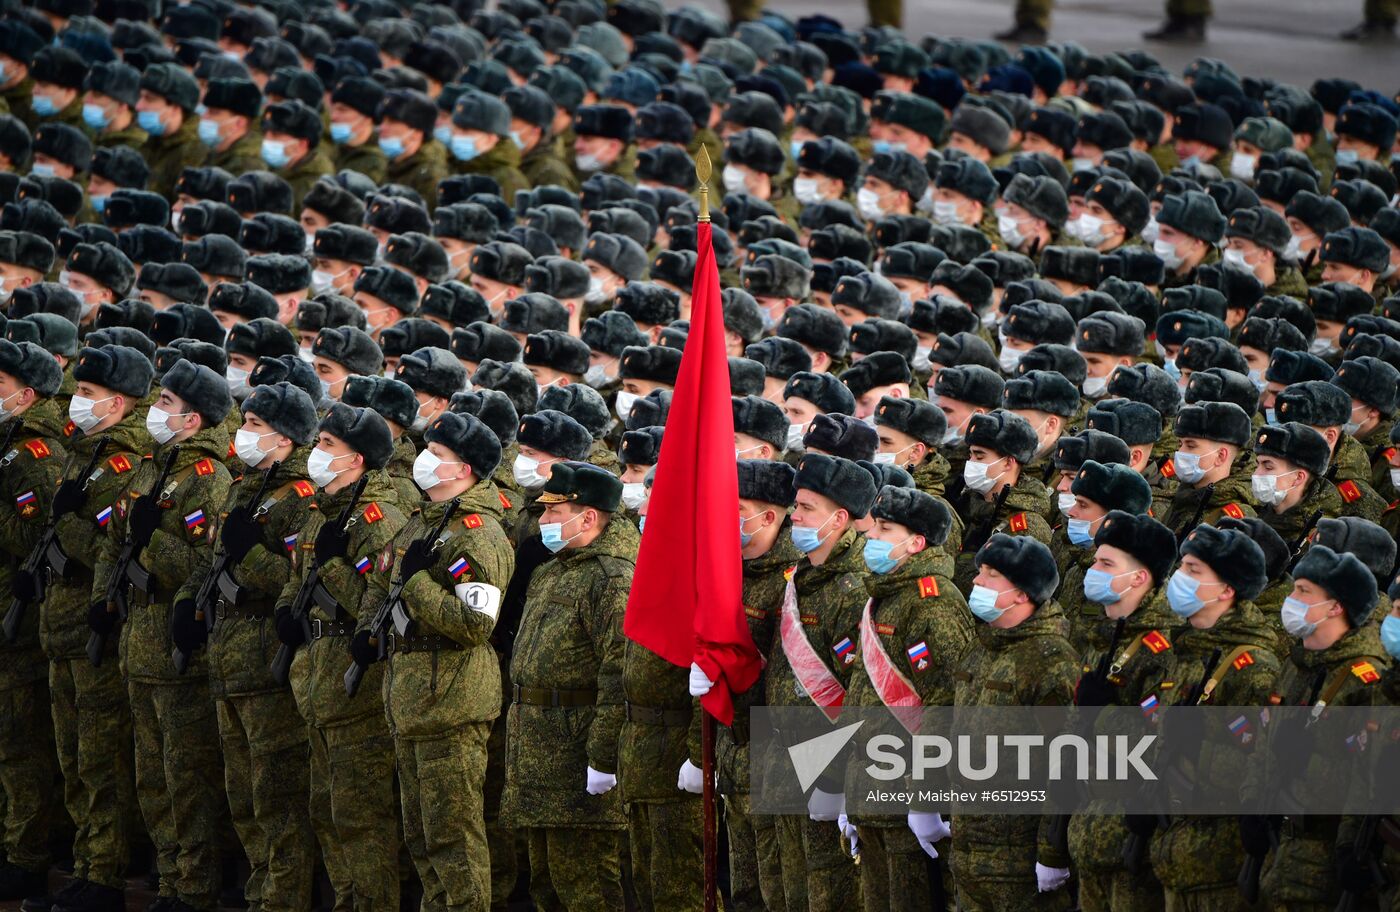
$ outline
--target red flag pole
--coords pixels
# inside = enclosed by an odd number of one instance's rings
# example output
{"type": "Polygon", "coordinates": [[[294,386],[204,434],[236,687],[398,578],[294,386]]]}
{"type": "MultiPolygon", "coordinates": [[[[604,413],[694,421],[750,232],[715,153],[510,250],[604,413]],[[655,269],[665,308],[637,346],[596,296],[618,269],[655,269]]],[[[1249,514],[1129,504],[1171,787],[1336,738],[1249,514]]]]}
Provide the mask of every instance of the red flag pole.
{"type": "MultiPolygon", "coordinates": [[[[704,894],[704,912],[718,912],[717,855],[718,850],[715,784],[715,720],[709,711],[702,707],[702,827],[704,894]]],[[[708,182],[712,176],[712,167],[706,145],[702,143],[697,156],[696,170],[700,193],[698,223],[710,223],[708,182]]]]}

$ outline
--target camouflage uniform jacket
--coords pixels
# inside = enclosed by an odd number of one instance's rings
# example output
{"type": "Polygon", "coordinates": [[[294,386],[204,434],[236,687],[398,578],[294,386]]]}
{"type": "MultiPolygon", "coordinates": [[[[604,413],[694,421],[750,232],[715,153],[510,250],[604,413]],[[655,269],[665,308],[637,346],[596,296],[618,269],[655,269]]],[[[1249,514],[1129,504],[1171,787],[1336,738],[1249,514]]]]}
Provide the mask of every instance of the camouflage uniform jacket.
{"type": "MultiPolygon", "coordinates": [[[[306,465],[309,448],[296,449],[275,471],[259,504],[251,502],[265,474],[254,469],[233,482],[211,535],[217,537],[230,510],[240,506],[257,515],[261,537],[239,564],[229,566],[229,574],[242,589],[239,605],[227,605],[215,589],[215,621],[206,650],[211,694],[216,700],[234,696],[270,693],[282,689],[272,678],[268,669],[280,646],[273,619],[277,600],[292,574],[291,555],[296,548],[314,509],[316,488],[307,478],[306,465]]],[[[204,575],[193,575],[186,581],[174,601],[197,596],[204,575]]],[[[216,556],[223,548],[216,546],[216,556]]]]}
{"type": "Polygon", "coordinates": [[[1337,487],[1323,478],[1316,478],[1309,481],[1309,486],[1302,499],[1294,506],[1280,513],[1269,507],[1261,507],[1259,514],[1261,519],[1278,533],[1291,549],[1297,549],[1305,534],[1310,534],[1316,527],[1315,514],[1319,518],[1336,518],[1345,514],[1343,499],[1337,487]]]}
{"type": "Polygon", "coordinates": [[[363,174],[378,184],[383,184],[386,180],[388,161],[386,154],[380,149],[374,136],[372,135],[367,141],[357,146],[340,145],[335,148],[334,162],[338,170],[352,170],[363,174]]]}
{"type": "Polygon", "coordinates": [[[1286,266],[1276,271],[1274,283],[1267,288],[1266,295],[1273,296],[1289,296],[1306,301],[1309,289],[1307,281],[1299,269],[1292,266],[1286,266]]]}
{"type": "Polygon", "coordinates": [[[521,158],[519,147],[508,137],[499,140],[492,149],[467,161],[454,161],[452,170],[459,174],[480,174],[494,179],[501,186],[501,196],[513,203],[516,192],[530,189],[532,185],[520,169],[521,158]]]}
{"type": "MultiPolygon", "coordinates": [[[[477,483],[462,497],[442,535],[433,566],[407,579],[402,592],[404,610],[413,621],[411,650],[400,649],[400,641],[392,639],[384,685],[384,700],[390,727],[397,738],[436,738],[471,722],[484,722],[498,717],[502,705],[500,667],[490,640],[496,616],[470,608],[458,592],[470,582],[493,586],[504,592],[514,568],[514,553],[498,521],[502,511],[495,486],[488,480],[477,483]],[[443,638],[452,642],[440,649],[433,644],[443,638]],[[418,645],[424,638],[438,638],[418,645]]],[[[448,504],[425,500],[386,548],[388,559],[396,564],[411,543],[432,531],[442,519],[448,504]]],[[[397,573],[370,574],[361,616],[362,622],[378,608],[397,573]]]]}
{"type": "Polygon", "coordinates": [[[1372,466],[1369,453],[1363,445],[1350,435],[1344,434],[1340,439],[1326,478],[1335,485],[1343,503],[1343,515],[1359,517],[1374,522],[1379,522],[1389,503],[1371,487],[1372,466]]]}
{"type": "Polygon", "coordinates": [[[141,459],[140,454],[148,451],[153,444],[144,427],[144,412],[137,408],[114,426],[86,437],[69,422],[64,428],[68,455],[63,470],[63,480],[77,479],[102,437],[110,435],[87,485],[85,506],[57,521],[57,540],[69,559],[68,580],[62,580],[52,572],[40,615],[40,641],[51,660],[84,657],[90,631],[87,620],[88,607],[104,593],[93,586],[93,569],[98,563],[100,548],[115,513],[116,502],[141,459]]]}
{"type": "Polygon", "coordinates": [[[1069,625],[1068,637],[1077,654],[1083,654],[1088,647],[1090,632],[1095,624],[1103,618],[1103,606],[1084,597],[1083,584],[1085,572],[1094,562],[1096,549],[1092,542],[1087,547],[1079,547],[1069,540],[1065,526],[1055,528],[1051,544],[1051,550],[1060,573],[1060,585],[1055,598],[1061,605],[1069,625]]]}
{"type": "Polygon", "coordinates": [[[404,514],[409,514],[418,508],[424,496],[412,479],[412,469],[418,450],[413,439],[405,432],[394,443],[394,448],[389,461],[384,470],[395,492],[395,504],[404,514]]]}
{"type": "MultiPolygon", "coordinates": [[[[0,585],[8,594],[12,575],[28,558],[49,520],[53,495],[59,485],[66,454],[62,429],[66,418],[61,418],[51,398],[39,400],[20,416],[0,425],[0,439],[9,439],[8,449],[0,456],[0,570],[0,585]]],[[[23,624],[15,643],[0,642],[0,692],[44,680],[47,674],[47,662],[39,643],[39,605],[31,604],[26,607],[23,624]]]]}
{"type": "Polygon", "coordinates": [[[687,759],[698,767],[701,760],[700,722],[701,714],[698,701],[688,691],[688,668],[673,665],[644,646],[629,639],[624,646],[622,678],[626,708],[618,742],[618,779],[623,802],[657,803],[690,800],[696,797],[676,788],[676,775],[687,759]]]}
{"type": "Polygon", "coordinates": [[[302,208],[304,197],[321,177],[334,176],[336,170],[327,153],[318,147],[311,150],[297,162],[289,166],[278,174],[291,186],[293,193],[293,212],[299,215],[302,208]]]}
{"type": "MultiPolygon", "coordinates": [[[[955,707],[1009,706],[1069,706],[1079,675],[1079,662],[1067,638],[1068,624],[1057,602],[1051,600],[1039,606],[1033,615],[1015,627],[1001,630],[979,622],[975,627],[976,642],[968,648],[953,675],[955,683],[955,707]]],[[[959,816],[954,826],[954,851],[973,850],[978,846],[1021,847],[1036,844],[1038,861],[1050,867],[1069,867],[1069,860],[1062,847],[1052,846],[1049,831],[1052,818],[1045,815],[1014,816],[959,816]]]]}
{"type": "Polygon", "coordinates": [[[586,766],[607,774],[618,770],[618,741],[624,713],[622,675],[624,643],[622,624],[640,539],[631,523],[609,523],[603,533],[585,548],[562,550],[533,573],[510,665],[512,687],[595,692],[592,705],[548,706],[516,702],[509,709],[507,727],[506,785],[502,800],[502,818],[514,827],[576,827],[622,829],[624,819],[618,788],[597,797],[585,792],[586,766]]]}
{"type": "MultiPolygon", "coordinates": [[[[1207,677],[1218,678],[1212,693],[1193,702],[1197,705],[1240,707],[1265,705],[1280,670],[1273,636],[1255,603],[1238,601],[1210,628],[1200,629],[1186,624],[1174,635],[1167,669],[1158,677],[1146,678],[1141,699],[1156,699],[1169,714],[1174,706],[1187,704],[1207,677]]],[[[1233,886],[1244,860],[1236,817],[1178,816],[1154,835],[1150,852],[1153,870],[1165,887],[1174,890],[1233,886]]],[[[1160,739],[1154,746],[1168,754],[1163,762],[1179,767],[1185,776],[1197,782],[1197,790],[1236,796],[1250,766],[1254,761],[1254,742],[1241,743],[1223,725],[1206,733],[1201,742],[1178,747],[1160,739]]]]}
{"type": "MultiPolygon", "coordinates": [[[[151,590],[143,594],[133,586],[127,586],[128,618],[120,630],[123,673],[132,681],[169,682],[180,680],[171,661],[170,612],[174,594],[191,578],[204,576],[213,555],[209,533],[217,506],[227,500],[232,477],[222,461],[229,442],[221,425],[213,425],[180,442],[157,446],[129,476],[101,542],[99,560],[94,569],[94,601],[104,594],[128,534],[128,517],[139,498],[158,496],[159,523],[137,561],[149,572],[151,590]],[[152,490],[172,447],[181,447],[162,491],[152,490]]],[[[192,658],[189,673],[204,677],[203,651],[192,658]]]]}
{"type": "Polygon", "coordinates": [[[104,131],[95,135],[92,140],[95,148],[113,148],[119,146],[127,146],[140,153],[150,137],[146,132],[136,125],[134,120],[126,129],[111,131],[104,131]]]}
{"type": "MultiPolygon", "coordinates": [[[[220,167],[236,177],[251,171],[266,170],[267,167],[261,156],[261,131],[251,126],[246,133],[224,150],[210,149],[204,162],[205,167],[220,167]]],[[[293,210],[299,215],[301,211],[297,208],[293,210]]]]}
{"type": "Polygon", "coordinates": [[[1238,518],[1256,517],[1250,479],[1252,472],[1245,472],[1238,464],[1229,475],[1219,481],[1197,488],[1179,482],[1168,509],[1160,519],[1180,540],[1197,525],[1204,523],[1214,525],[1223,517],[1238,518]]]}
{"type": "Polygon", "coordinates": [[[1371,468],[1370,481],[1371,487],[1386,500],[1388,506],[1400,496],[1391,482],[1389,471],[1389,456],[1396,450],[1389,440],[1394,421],[1384,418],[1368,434],[1354,439],[1364,448],[1369,460],[1371,468]]]}
{"type": "Polygon", "coordinates": [[[521,516],[526,498],[522,488],[514,480],[512,468],[515,457],[519,454],[518,446],[513,442],[502,447],[502,458],[491,479],[495,485],[502,508],[502,514],[499,521],[513,542],[518,541],[518,527],[521,522],[521,516]]]}
{"type": "Polygon", "coordinates": [[[34,82],[32,77],[26,76],[25,78],[0,94],[0,99],[6,104],[7,112],[24,122],[32,134],[37,128],[39,121],[32,108],[32,97],[34,82]]]}
{"type": "Polygon", "coordinates": [[[180,128],[171,134],[150,138],[142,151],[151,170],[147,189],[163,196],[173,203],[175,199],[175,186],[180,175],[186,167],[198,167],[202,165],[207,154],[207,147],[198,139],[197,132],[198,118],[187,113],[180,128]]]}
{"type": "Polygon", "coordinates": [[[435,209],[438,183],[451,174],[446,149],[434,139],[428,138],[414,155],[391,161],[386,161],[384,181],[409,186],[421,195],[430,210],[435,209]]]}
{"type": "MultiPolygon", "coordinates": [[[[892,665],[920,697],[922,706],[952,706],[955,686],[953,674],[974,637],[974,622],[961,593],[954,587],[950,578],[934,571],[939,561],[938,548],[926,548],[886,575],[868,574],[864,587],[871,601],[870,612],[876,638],[892,665]]],[[[883,815],[859,815],[853,811],[863,803],[865,794],[880,785],[870,778],[861,764],[851,763],[846,766],[845,792],[856,823],[863,826],[902,827],[907,823],[902,817],[883,815]]],[[[884,704],[869,673],[870,664],[862,639],[843,707],[878,707],[884,704]]]]}
{"type": "Polygon", "coordinates": [[[523,154],[519,164],[519,170],[531,186],[555,185],[564,187],[572,192],[579,192],[579,183],[571,168],[558,154],[553,142],[545,137],[534,148],[523,154]]]}
{"type": "MultiPolygon", "coordinates": [[[[388,477],[381,471],[374,471],[354,507],[346,528],[349,540],[345,556],[332,558],[319,569],[319,581],[338,605],[338,618],[312,601],[310,611],[313,629],[340,622],[347,633],[341,636],[323,636],[297,649],[290,673],[293,693],[302,716],[318,729],[336,727],[383,714],[382,689],[383,662],[374,664],[366,673],[356,697],[351,700],[345,693],[343,677],[350,660],[348,653],[348,632],[360,618],[369,575],[388,573],[383,552],[407,519],[393,501],[394,495],[388,477]]],[[[349,501],[353,485],[347,485],[333,493],[317,491],[315,509],[308,518],[292,554],[291,574],[277,601],[278,607],[290,605],[316,561],[315,541],[324,523],[337,521],[349,501]]]]}
{"type": "MultiPolygon", "coordinates": [[[[790,528],[784,528],[767,554],[743,561],[743,605],[750,634],[761,655],[768,661],[777,645],[777,625],[787,580],[803,554],[791,543],[790,528]]],[[[732,726],[718,726],[716,734],[716,763],[720,792],[725,795],[748,794],[750,786],[750,709],[763,703],[766,686],[765,677],[762,673],[753,686],[743,693],[734,695],[735,715],[732,726]]]]}
{"type": "MultiPolygon", "coordinates": [[[[963,519],[945,496],[950,470],[949,462],[940,452],[932,451],[926,456],[924,461],[911,472],[916,487],[925,493],[940,500],[948,508],[952,521],[948,536],[941,549],[949,561],[960,551],[965,531],[963,519]]],[[[946,572],[940,571],[945,575],[951,576],[952,570],[951,562],[946,572]]]]}
{"type": "Polygon", "coordinates": [[[1047,518],[1050,510],[1049,493],[1038,479],[1022,474],[1014,485],[1006,486],[990,501],[972,492],[967,492],[964,519],[967,525],[967,531],[956,559],[957,570],[954,578],[960,591],[969,591],[977,571],[974,561],[977,551],[994,533],[1001,532],[1011,535],[1030,535],[1048,546],[1052,538],[1052,531],[1047,518]]]}

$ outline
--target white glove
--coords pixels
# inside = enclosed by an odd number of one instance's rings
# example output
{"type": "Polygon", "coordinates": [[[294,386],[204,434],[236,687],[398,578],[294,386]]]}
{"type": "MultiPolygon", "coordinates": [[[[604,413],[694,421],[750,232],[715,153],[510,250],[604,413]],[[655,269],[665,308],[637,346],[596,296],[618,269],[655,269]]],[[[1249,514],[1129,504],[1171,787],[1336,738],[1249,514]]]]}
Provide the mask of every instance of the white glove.
{"type": "Polygon", "coordinates": [[[844,792],[840,793],[830,793],[814,788],[808,800],[808,806],[810,819],[820,822],[837,821],[844,812],[845,806],[844,792]]]}
{"type": "Polygon", "coordinates": [[[1037,883],[1039,892],[1051,892],[1060,888],[1069,880],[1070,872],[1068,868],[1049,868],[1037,862],[1035,868],[1037,883]]]}
{"type": "Polygon", "coordinates": [[[690,667],[689,684],[689,692],[692,697],[702,697],[710,691],[714,685],[697,663],[692,662],[690,667]]]}
{"type": "Polygon", "coordinates": [[[842,834],[848,840],[850,855],[855,859],[859,854],[859,839],[857,827],[849,822],[847,815],[843,812],[838,817],[838,826],[842,834]]]}
{"type": "Polygon", "coordinates": [[[909,810],[907,817],[907,825],[918,841],[920,846],[931,859],[937,859],[940,855],[933,844],[952,834],[950,828],[942,820],[940,814],[913,810],[909,810]]]}
{"type": "Polygon", "coordinates": [[[695,794],[701,794],[703,790],[703,773],[701,768],[694,766],[687,757],[680,769],[678,777],[678,789],[695,794]]]}
{"type": "Polygon", "coordinates": [[[586,790],[589,794],[597,796],[604,794],[616,786],[617,782],[616,775],[602,773],[589,766],[586,771],[586,790]]]}

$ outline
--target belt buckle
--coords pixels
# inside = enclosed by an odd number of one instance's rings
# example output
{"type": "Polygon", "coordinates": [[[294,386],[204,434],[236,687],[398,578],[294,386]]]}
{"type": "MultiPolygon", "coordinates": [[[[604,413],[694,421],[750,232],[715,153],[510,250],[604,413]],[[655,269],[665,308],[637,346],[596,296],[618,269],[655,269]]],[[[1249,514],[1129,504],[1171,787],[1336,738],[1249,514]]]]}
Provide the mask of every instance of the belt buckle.
{"type": "Polygon", "coordinates": [[[322,621],[318,618],[312,618],[310,624],[313,639],[319,639],[323,637],[322,628],[322,621]]]}
{"type": "Polygon", "coordinates": [[[396,633],[392,629],[387,633],[386,642],[386,653],[403,652],[407,652],[399,644],[402,638],[398,637],[396,633]]]}
{"type": "Polygon", "coordinates": [[[519,705],[521,702],[521,695],[522,687],[518,684],[512,684],[512,702],[519,705]]]}

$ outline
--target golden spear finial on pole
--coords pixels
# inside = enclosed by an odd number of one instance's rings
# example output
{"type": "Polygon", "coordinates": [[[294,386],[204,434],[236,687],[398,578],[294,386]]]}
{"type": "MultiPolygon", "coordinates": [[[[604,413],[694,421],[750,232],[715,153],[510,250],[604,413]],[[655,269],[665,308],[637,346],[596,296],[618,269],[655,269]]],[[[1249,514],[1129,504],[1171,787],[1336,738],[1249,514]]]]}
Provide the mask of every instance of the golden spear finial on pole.
{"type": "Polygon", "coordinates": [[[712,166],[706,145],[702,143],[696,159],[695,171],[699,184],[700,200],[698,222],[710,222],[709,205],[709,190],[708,183],[712,175],[712,166]]]}

